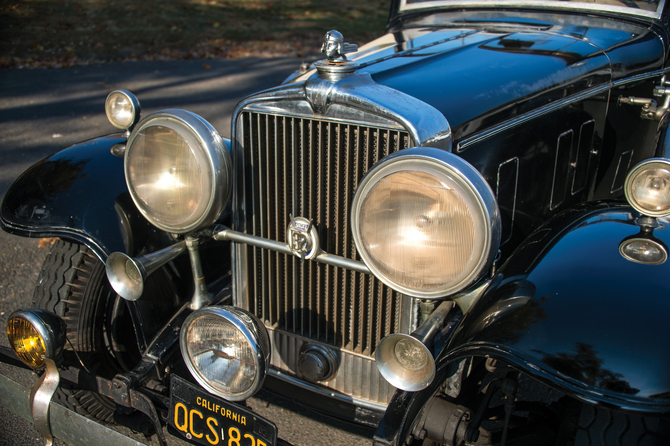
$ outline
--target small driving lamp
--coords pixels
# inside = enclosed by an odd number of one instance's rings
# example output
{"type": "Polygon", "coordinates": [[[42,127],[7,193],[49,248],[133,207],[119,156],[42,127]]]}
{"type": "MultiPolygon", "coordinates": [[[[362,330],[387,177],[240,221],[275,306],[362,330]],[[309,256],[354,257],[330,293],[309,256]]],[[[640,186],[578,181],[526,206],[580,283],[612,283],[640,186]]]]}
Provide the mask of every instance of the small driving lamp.
{"type": "Polygon", "coordinates": [[[12,313],[7,324],[7,334],[10,345],[17,357],[28,366],[34,369],[42,369],[45,364],[44,358],[55,360],[59,357],[63,349],[65,342],[66,325],[60,317],[40,309],[22,309],[12,313]]]}
{"type": "Polygon", "coordinates": [[[641,214],[652,217],[662,217],[670,214],[670,160],[662,158],[652,158],[638,164],[631,170],[626,179],[625,186],[625,196],[631,206],[641,214]]]}
{"type": "Polygon", "coordinates": [[[107,117],[112,125],[119,129],[126,130],[131,129],[140,120],[140,105],[139,101],[133,93],[125,90],[115,90],[107,96],[105,104],[105,110],[107,117]]]}

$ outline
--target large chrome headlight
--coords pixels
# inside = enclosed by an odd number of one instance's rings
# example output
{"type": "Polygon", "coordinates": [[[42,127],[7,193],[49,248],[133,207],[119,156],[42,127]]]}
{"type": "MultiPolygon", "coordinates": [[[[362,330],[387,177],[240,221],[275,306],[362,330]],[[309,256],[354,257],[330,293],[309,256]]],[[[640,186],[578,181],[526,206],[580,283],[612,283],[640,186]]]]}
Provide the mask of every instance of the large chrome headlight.
{"type": "Polygon", "coordinates": [[[264,325],[254,316],[238,308],[226,307],[206,307],[191,314],[185,321],[180,334],[180,344],[182,355],[193,377],[207,390],[228,400],[239,401],[247,399],[259,390],[262,385],[268,370],[270,359],[270,346],[268,333],[264,325]]]}
{"type": "Polygon", "coordinates": [[[184,110],[164,110],[150,115],[141,121],[129,138],[125,155],[125,172],[127,184],[132,197],[140,212],[156,227],[171,233],[187,233],[208,226],[216,220],[230,197],[232,186],[232,165],[229,153],[222,139],[213,127],[199,116],[184,110]]]}
{"type": "Polygon", "coordinates": [[[476,281],[491,265],[500,244],[500,216],[496,200],[490,187],[478,171],[462,159],[446,151],[430,148],[412,148],[390,155],[373,167],[363,179],[355,195],[352,207],[353,235],[358,252],[370,270],[391,288],[408,295],[423,298],[436,298],[456,293],[476,281]]]}
{"type": "Polygon", "coordinates": [[[652,158],[638,164],[631,170],[626,179],[625,186],[625,196],[632,207],[642,214],[653,217],[660,217],[670,214],[670,161],[663,158],[652,158]]]}

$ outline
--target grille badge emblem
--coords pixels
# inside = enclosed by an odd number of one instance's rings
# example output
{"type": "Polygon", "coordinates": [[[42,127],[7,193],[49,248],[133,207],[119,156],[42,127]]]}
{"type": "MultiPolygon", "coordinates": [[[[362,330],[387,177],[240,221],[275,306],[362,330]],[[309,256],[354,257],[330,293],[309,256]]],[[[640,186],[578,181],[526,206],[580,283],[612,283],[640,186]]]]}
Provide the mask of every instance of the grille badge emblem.
{"type": "Polygon", "coordinates": [[[290,214],[291,220],[286,232],[286,238],[288,247],[295,255],[303,260],[314,258],[320,252],[318,234],[316,228],[313,226],[312,221],[302,217],[294,217],[290,214]]]}

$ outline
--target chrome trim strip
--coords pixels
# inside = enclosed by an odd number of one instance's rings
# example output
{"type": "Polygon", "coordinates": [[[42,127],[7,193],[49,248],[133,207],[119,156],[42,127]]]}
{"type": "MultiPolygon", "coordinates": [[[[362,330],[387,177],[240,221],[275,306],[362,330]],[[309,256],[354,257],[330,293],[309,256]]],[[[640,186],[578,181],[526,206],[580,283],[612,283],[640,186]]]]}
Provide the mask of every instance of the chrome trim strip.
{"type": "MultiPolygon", "coordinates": [[[[442,141],[442,149],[451,150],[451,129],[445,117],[437,109],[426,103],[399,91],[374,82],[368,73],[356,73],[335,83],[315,76],[302,83],[270,89],[245,99],[238,104],[233,116],[233,122],[237,124],[240,113],[254,104],[276,101],[294,101],[310,103],[312,114],[307,115],[296,105],[292,110],[287,102],[288,109],[275,111],[278,115],[295,114],[312,118],[328,120],[346,117],[330,116],[328,112],[331,106],[339,104],[388,119],[401,124],[410,134],[415,146],[422,146],[428,141],[442,141]]],[[[234,141],[241,140],[236,136],[237,130],[233,124],[232,132],[234,141]]]]}
{"type": "Polygon", "coordinates": [[[639,75],[629,77],[612,82],[612,88],[616,88],[625,84],[638,82],[656,77],[665,75],[670,73],[670,68],[666,68],[664,69],[658,70],[651,72],[644,73],[639,75]]]}
{"type": "Polygon", "coordinates": [[[605,84],[552,103],[509,120],[489,129],[483,131],[459,142],[456,147],[456,153],[460,153],[468,149],[469,147],[509,129],[513,128],[534,119],[551,113],[566,106],[609,91],[611,87],[611,83],[605,84]]]}
{"type": "MultiPolygon", "coordinates": [[[[293,256],[295,255],[291,249],[287,244],[239,232],[219,225],[215,229],[212,238],[218,241],[231,241],[237,243],[242,243],[265,249],[266,249],[293,256]]],[[[311,259],[318,262],[347,269],[366,274],[371,275],[370,271],[364,263],[331,254],[322,251],[311,259]]]]}
{"type": "MultiPolygon", "coordinates": [[[[306,101],[292,101],[290,102],[282,101],[284,102],[275,101],[251,104],[244,109],[244,112],[258,113],[284,117],[320,120],[325,122],[357,126],[363,125],[388,129],[406,131],[403,126],[394,121],[377,116],[361,113],[349,117],[335,116],[322,117],[318,115],[312,115],[312,109],[310,104],[306,101]],[[287,109],[282,109],[279,107],[291,107],[287,109]]],[[[337,107],[343,107],[338,104],[331,104],[331,110],[337,107]]]]}
{"type": "Polygon", "coordinates": [[[548,114],[567,105],[580,101],[626,84],[638,82],[662,76],[670,73],[670,67],[664,69],[629,77],[605,84],[552,103],[528,113],[502,123],[495,127],[483,131],[459,142],[456,146],[456,153],[460,153],[466,150],[468,147],[508,129],[515,127],[535,118],[548,114]]]}

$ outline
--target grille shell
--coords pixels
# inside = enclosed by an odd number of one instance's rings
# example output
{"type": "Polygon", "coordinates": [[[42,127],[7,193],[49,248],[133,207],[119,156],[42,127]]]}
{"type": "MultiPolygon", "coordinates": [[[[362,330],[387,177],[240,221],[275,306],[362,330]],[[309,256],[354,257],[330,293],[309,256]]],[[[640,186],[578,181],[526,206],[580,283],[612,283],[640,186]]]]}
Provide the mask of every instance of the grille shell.
{"type": "MultiPolygon", "coordinates": [[[[356,188],[367,171],[379,160],[411,145],[411,138],[405,130],[293,116],[282,116],[254,111],[242,111],[237,118],[236,129],[238,173],[236,195],[237,229],[267,239],[286,242],[286,229],[292,215],[311,219],[319,234],[321,249],[329,253],[359,261],[351,232],[349,212],[356,188]]],[[[394,291],[372,276],[279,253],[240,244],[236,249],[243,274],[237,274],[237,304],[248,309],[258,316],[273,333],[273,367],[300,377],[297,365],[299,347],[304,343],[314,341],[330,346],[338,355],[341,371],[333,380],[322,384],[353,397],[384,404],[391,398],[393,388],[382,379],[374,365],[374,347],[387,334],[408,330],[407,315],[411,310],[414,301],[394,291]]]]}

